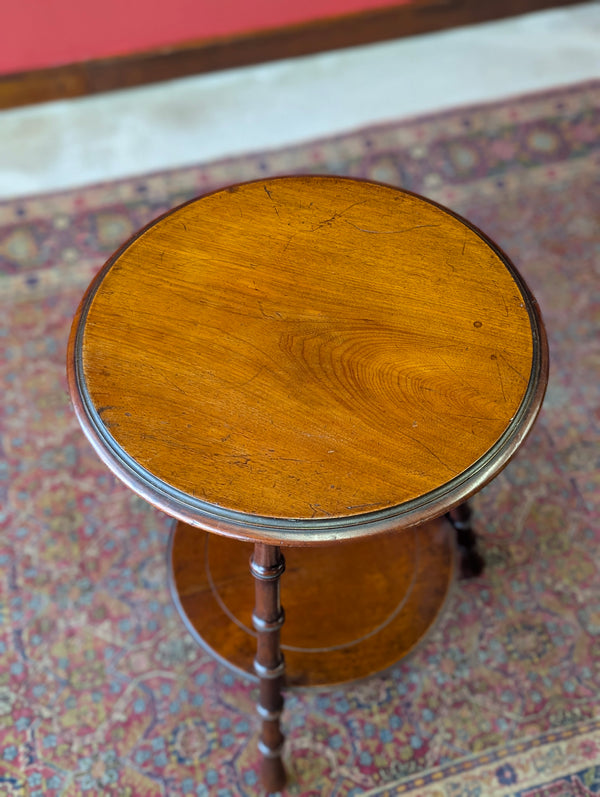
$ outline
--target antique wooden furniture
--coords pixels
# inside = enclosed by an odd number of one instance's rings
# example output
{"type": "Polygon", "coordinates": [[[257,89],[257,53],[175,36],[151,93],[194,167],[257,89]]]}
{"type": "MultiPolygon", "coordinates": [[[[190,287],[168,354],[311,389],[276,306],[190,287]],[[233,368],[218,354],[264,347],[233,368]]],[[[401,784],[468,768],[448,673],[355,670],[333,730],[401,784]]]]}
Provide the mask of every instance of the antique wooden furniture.
{"type": "Polygon", "coordinates": [[[70,388],[79,421],[102,460],[132,489],[178,521],[172,542],[172,589],[188,628],[222,659],[259,677],[263,782],[272,791],[284,785],[280,721],[285,652],[290,683],[328,683],[363,676],[393,663],[416,643],[436,617],[452,579],[454,555],[445,514],[464,524],[466,514],[457,508],[505,465],[527,434],[540,407],[547,378],[547,347],[536,303],[513,266],[495,246],[468,223],[430,201],[388,186],[335,177],[304,176],[272,179],[233,186],[184,205],[152,223],[112,257],[88,289],[74,323],[69,352],[70,388]],[[279,595],[286,546],[286,624],[279,595]],[[246,561],[253,547],[250,569],[255,581],[254,612],[246,561]]]}

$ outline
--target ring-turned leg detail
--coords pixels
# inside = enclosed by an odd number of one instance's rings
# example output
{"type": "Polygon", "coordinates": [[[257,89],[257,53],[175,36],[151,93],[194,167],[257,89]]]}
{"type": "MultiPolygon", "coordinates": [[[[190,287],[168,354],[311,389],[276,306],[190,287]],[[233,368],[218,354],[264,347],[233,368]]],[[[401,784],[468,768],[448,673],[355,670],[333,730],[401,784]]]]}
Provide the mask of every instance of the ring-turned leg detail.
{"type": "Polygon", "coordinates": [[[285,569],[285,561],[279,547],[265,544],[257,543],[250,561],[250,569],[255,581],[255,607],[252,617],[253,626],[257,633],[257,651],[254,663],[254,670],[259,679],[259,703],[257,708],[261,721],[261,732],[258,746],[262,757],[261,776],[263,786],[270,792],[280,791],[286,783],[286,776],[281,757],[284,739],[280,726],[280,719],[284,703],[281,690],[285,671],[285,665],[280,646],[280,630],[284,622],[284,612],[280,602],[280,578],[285,569]]]}
{"type": "Polygon", "coordinates": [[[477,547],[477,536],[473,530],[471,524],[472,511],[468,503],[463,503],[448,512],[446,516],[456,531],[456,538],[460,555],[460,572],[461,578],[471,578],[479,576],[485,568],[485,561],[477,547]]]}

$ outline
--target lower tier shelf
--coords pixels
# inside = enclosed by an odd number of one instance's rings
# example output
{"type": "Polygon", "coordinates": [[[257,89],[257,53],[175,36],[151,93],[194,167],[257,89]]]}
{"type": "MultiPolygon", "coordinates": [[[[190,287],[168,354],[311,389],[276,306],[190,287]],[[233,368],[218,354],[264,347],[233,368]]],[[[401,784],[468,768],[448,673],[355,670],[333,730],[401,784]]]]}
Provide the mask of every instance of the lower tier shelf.
{"type": "MultiPolygon", "coordinates": [[[[315,686],[336,684],[363,678],[392,666],[413,649],[431,627],[442,609],[455,573],[454,531],[444,518],[414,528],[382,536],[315,547],[283,547],[287,568],[281,580],[281,599],[287,616],[280,636],[286,663],[287,686],[315,686]]],[[[253,544],[211,534],[179,522],[172,528],[170,586],[178,611],[195,639],[224,663],[253,678],[253,661],[256,650],[256,636],[251,619],[254,602],[254,582],[248,567],[253,544]]]]}

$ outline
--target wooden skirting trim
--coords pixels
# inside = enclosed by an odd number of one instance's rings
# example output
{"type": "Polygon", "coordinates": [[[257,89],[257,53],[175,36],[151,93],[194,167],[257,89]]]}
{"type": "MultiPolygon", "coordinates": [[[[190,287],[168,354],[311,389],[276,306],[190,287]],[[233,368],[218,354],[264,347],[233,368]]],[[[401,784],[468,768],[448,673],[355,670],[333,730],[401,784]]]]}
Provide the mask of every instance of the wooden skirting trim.
{"type": "Polygon", "coordinates": [[[456,0],[414,0],[412,4],[378,9],[281,28],[258,31],[228,38],[191,41],[173,47],[31,71],[0,75],[0,109],[130,87],[192,75],[381,41],[497,19],[554,7],[577,4],[580,0],[456,0]]]}

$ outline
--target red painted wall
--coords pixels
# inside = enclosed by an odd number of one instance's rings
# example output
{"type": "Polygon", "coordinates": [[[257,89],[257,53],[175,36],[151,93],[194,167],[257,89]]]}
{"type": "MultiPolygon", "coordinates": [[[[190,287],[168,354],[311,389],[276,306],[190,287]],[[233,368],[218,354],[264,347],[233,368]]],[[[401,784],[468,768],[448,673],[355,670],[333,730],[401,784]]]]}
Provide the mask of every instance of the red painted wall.
{"type": "Polygon", "coordinates": [[[3,0],[0,30],[0,73],[23,71],[165,47],[190,40],[219,37],[292,24],[380,7],[407,4],[410,0],[281,0],[3,0]]]}

